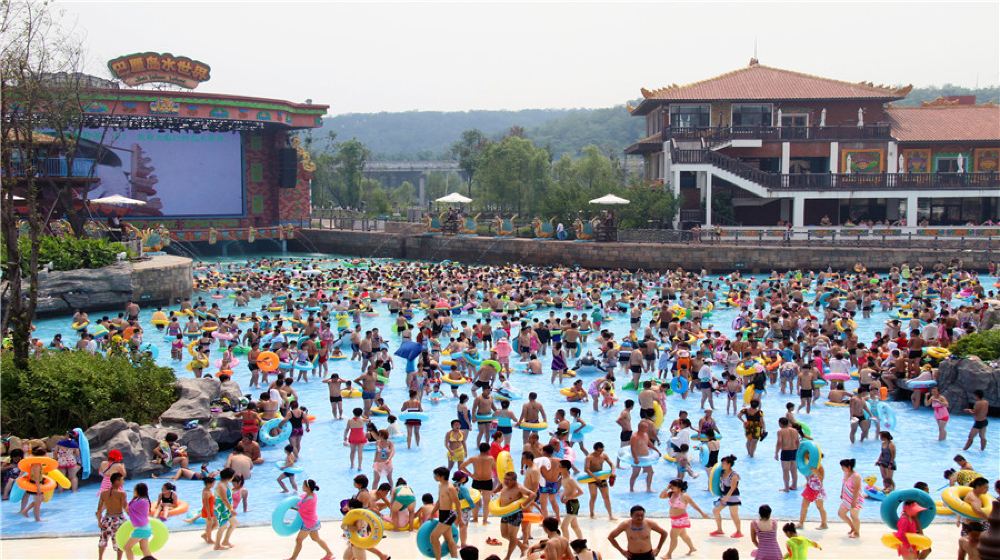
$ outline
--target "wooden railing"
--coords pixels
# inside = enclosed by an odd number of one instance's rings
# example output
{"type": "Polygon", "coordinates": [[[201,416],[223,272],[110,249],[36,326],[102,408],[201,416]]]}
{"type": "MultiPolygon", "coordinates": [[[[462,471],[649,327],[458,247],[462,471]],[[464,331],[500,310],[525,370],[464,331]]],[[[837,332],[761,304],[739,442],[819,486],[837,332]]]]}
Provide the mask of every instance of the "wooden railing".
{"type": "Polygon", "coordinates": [[[919,190],[942,189],[1000,189],[1000,174],[995,172],[955,173],[828,173],[782,174],[763,171],[741,161],[714,151],[705,149],[694,150],[672,149],[671,154],[672,162],[678,164],[708,164],[729,172],[769,189],[806,190],[865,190],[884,189],[919,190]]]}
{"type": "Polygon", "coordinates": [[[712,144],[734,139],[753,139],[783,141],[808,140],[891,140],[890,126],[886,124],[873,124],[859,127],[850,125],[818,126],[801,127],[797,126],[738,126],[716,127],[666,127],[663,131],[663,140],[675,139],[682,140],[704,139],[712,144]]]}

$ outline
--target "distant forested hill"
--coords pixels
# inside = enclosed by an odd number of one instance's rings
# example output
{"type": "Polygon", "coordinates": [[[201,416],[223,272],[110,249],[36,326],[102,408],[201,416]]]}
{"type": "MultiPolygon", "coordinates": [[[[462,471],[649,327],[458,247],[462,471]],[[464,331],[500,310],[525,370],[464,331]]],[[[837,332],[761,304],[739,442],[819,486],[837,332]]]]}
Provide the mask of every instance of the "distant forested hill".
{"type": "MultiPolygon", "coordinates": [[[[439,112],[423,111],[343,114],[325,119],[323,128],[311,132],[321,143],[329,131],[336,132],[338,141],[356,138],[369,148],[377,159],[399,159],[410,160],[447,158],[450,147],[465,130],[476,128],[494,138],[500,138],[513,127],[524,129],[524,135],[537,145],[547,147],[556,159],[565,153],[576,156],[584,146],[594,144],[607,154],[621,154],[622,149],[644,136],[644,119],[629,116],[623,106],[596,109],[536,109],[516,111],[498,111],[476,110],[460,112],[439,112]]],[[[939,87],[916,88],[898,105],[918,105],[944,95],[976,95],[979,103],[991,102],[1000,103],[1000,87],[970,88],[947,84],[939,87]]]]}

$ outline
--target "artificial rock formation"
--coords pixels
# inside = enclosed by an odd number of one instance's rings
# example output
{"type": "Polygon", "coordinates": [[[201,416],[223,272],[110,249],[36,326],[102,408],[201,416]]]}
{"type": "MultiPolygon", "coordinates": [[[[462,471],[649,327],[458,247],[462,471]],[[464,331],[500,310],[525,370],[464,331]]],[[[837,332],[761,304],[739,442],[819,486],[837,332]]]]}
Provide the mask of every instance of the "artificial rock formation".
{"type": "Polygon", "coordinates": [[[962,413],[975,399],[973,392],[978,389],[983,390],[986,398],[990,403],[992,407],[1000,406],[1000,367],[982,362],[978,357],[959,359],[946,359],[939,365],[938,380],[938,387],[943,396],[948,399],[950,413],[962,413]]]}

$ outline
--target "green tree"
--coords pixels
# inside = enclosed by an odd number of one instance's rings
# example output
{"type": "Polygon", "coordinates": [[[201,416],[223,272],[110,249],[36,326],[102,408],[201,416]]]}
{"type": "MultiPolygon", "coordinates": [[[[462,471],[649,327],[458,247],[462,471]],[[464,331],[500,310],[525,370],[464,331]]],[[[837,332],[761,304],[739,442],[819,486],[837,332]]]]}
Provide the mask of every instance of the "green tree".
{"type": "Polygon", "coordinates": [[[370,153],[364,144],[353,138],[337,145],[335,159],[342,186],[342,205],[348,208],[359,208],[362,197],[362,184],[364,167],[370,157],[370,153]]]}
{"type": "Polygon", "coordinates": [[[630,204],[618,207],[615,211],[621,228],[646,228],[650,227],[659,228],[665,227],[671,222],[679,207],[679,200],[674,197],[673,193],[658,185],[649,186],[636,181],[618,192],[614,193],[630,201],[630,204]]]}
{"type": "Polygon", "coordinates": [[[476,177],[484,151],[491,143],[484,133],[477,129],[471,129],[463,132],[459,140],[452,145],[451,154],[456,157],[468,183],[467,188],[468,196],[472,197],[472,184],[476,177]]]}
{"type": "Polygon", "coordinates": [[[392,202],[389,195],[384,187],[376,180],[368,178],[363,178],[361,186],[362,199],[359,203],[359,207],[363,207],[366,213],[370,216],[377,216],[386,215],[390,213],[392,206],[392,202]]]}
{"type": "Polygon", "coordinates": [[[515,136],[510,136],[498,142],[489,144],[484,151],[479,163],[478,178],[481,191],[477,202],[486,211],[514,212],[523,215],[532,211],[545,196],[551,183],[551,172],[548,152],[542,148],[536,147],[530,140],[515,136]]]}
{"type": "Polygon", "coordinates": [[[416,190],[413,184],[408,181],[404,181],[400,186],[395,189],[393,189],[389,195],[392,204],[396,209],[404,210],[414,204],[416,196],[416,190]]]}

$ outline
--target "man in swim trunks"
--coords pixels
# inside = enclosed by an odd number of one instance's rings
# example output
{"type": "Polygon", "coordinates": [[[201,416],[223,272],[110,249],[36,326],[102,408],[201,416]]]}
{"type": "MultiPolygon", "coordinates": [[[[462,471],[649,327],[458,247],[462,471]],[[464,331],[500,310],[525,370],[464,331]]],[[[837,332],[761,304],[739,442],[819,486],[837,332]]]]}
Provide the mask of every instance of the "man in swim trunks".
{"type": "Polygon", "coordinates": [[[860,427],[862,431],[860,441],[865,441],[868,436],[868,432],[870,428],[870,418],[872,414],[867,404],[867,392],[863,393],[859,392],[851,395],[849,403],[851,428],[849,436],[851,443],[855,443],[855,435],[858,428],[860,427]]]}
{"type": "Polygon", "coordinates": [[[784,487],[780,492],[787,492],[797,489],[797,473],[796,458],[797,452],[800,442],[800,435],[785,416],[778,419],[779,429],[776,436],[775,459],[780,459],[783,477],[784,487]],[[791,486],[789,486],[789,479],[791,479],[791,486]]]}
{"type": "MultiPolygon", "coordinates": [[[[536,494],[517,482],[517,474],[511,470],[505,474],[497,495],[498,503],[501,508],[509,505],[519,500],[524,500],[524,503],[531,503],[536,494]]],[[[501,517],[501,535],[508,543],[507,553],[503,560],[510,560],[512,554],[515,547],[523,552],[527,545],[518,540],[518,531],[522,523],[522,511],[519,507],[515,512],[501,517]]]]}
{"type": "Polygon", "coordinates": [[[645,509],[639,505],[631,507],[629,520],[623,522],[608,534],[608,539],[612,545],[622,556],[631,560],[654,560],[659,553],[666,539],[668,532],[656,523],[645,519],[645,509]],[[624,550],[617,541],[617,537],[625,532],[627,544],[624,550]],[[651,541],[651,532],[657,532],[660,536],[657,546],[653,548],[651,541]]]}
{"type": "Polygon", "coordinates": [[[490,436],[490,429],[495,418],[494,414],[496,407],[491,395],[491,390],[488,383],[480,395],[475,398],[472,409],[472,414],[477,423],[478,428],[477,443],[488,443],[490,436]]]}
{"type": "Polygon", "coordinates": [[[983,390],[978,389],[973,392],[976,400],[972,408],[965,409],[965,412],[973,415],[974,421],[973,425],[969,433],[968,438],[963,450],[968,450],[973,443],[975,437],[978,435],[980,439],[981,450],[985,450],[987,444],[986,435],[986,429],[988,425],[988,420],[989,402],[985,399],[983,390]]]}
{"type": "Polygon", "coordinates": [[[431,544],[436,560],[442,560],[440,539],[445,539],[450,557],[457,557],[458,549],[452,531],[452,527],[457,520],[457,513],[460,507],[457,490],[448,480],[449,472],[446,467],[436,467],[433,472],[434,480],[439,483],[438,499],[432,511],[432,515],[436,512],[438,516],[438,524],[431,533],[430,538],[431,544]]]}
{"type": "Polygon", "coordinates": [[[647,430],[639,429],[632,436],[628,450],[632,473],[630,479],[630,492],[634,492],[634,485],[641,472],[646,473],[646,479],[647,492],[652,492],[652,481],[654,474],[652,464],[647,464],[643,463],[643,467],[638,464],[650,456],[651,450],[662,456],[662,454],[652,443],[647,430]]]}
{"type": "MultiPolygon", "coordinates": [[[[601,442],[596,442],[593,447],[593,450],[586,456],[584,464],[584,471],[587,475],[592,476],[603,469],[605,462],[608,466],[608,470],[614,471],[614,466],[604,451],[604,444],[601,442]]],[[[598,493],[601,495],[608,514],[609,520],[613,521],[616,520],[612,512],[609,494],[609,483],[607,479],[602,480],[597,480],[588,483],[588,487],[590,495],[589,509],[591,518],[595,518],[595,505],[598,493]]]]}
{"type": "Polygon", "coordinates": [[[473,523],[478,521],[480,507],[483,515],[482,525],[488,524],[489,511],[488,506],[494,488],[493,481],[493,473],[496,467],[496,460],[489,454],[490,448],[490,443],[483,442],[479,444],[479,454],[466,460],[459,465],[459,469],[466,471],[471,464],[472,470],[472,488],[480,491],[482,496],[479,505],[473,512],[473,523]]]}
{"type": "Polygon", "coordinates": [[[535,461],[541,473],[543,483],[539,491],[539,501],[541,506],[542,514],[547,515],[548,508],[551,506],[553,516],[559,521],[559,510],[557,497],[560,489],[561,475],[561,470],[558,463],[558,460],[553,457],[555,449],[550,443],[542,447],[543,452],[543,456],[535,461]]]}
{"type": "Polygon", "coordinates": [[[653,418],[655,414],[654,404],[656,399],[656,393],[652,388],[652,382],[648,380],[642,383],[642,389],[638,395],[638,398],[640,410],[640,418],[653,418]]]}

